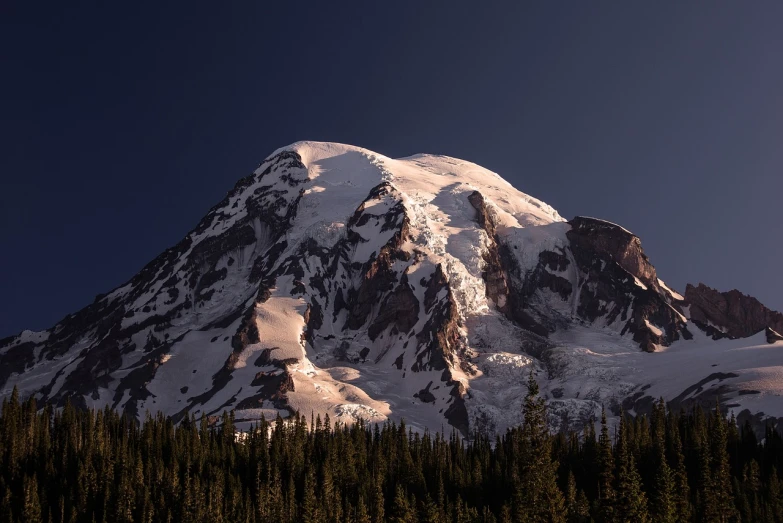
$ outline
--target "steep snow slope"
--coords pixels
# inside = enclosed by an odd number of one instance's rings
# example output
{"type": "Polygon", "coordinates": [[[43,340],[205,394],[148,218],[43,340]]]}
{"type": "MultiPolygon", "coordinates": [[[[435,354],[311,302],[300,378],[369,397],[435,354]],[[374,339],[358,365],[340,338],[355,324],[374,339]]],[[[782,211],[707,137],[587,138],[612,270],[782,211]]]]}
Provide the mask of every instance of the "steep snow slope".
{"type": "Polygon", "coordinates": [[[134,278],[41,334],[28,331],[0,342],[0,385],[5,396],[15,384],[25,393],[61,406],[67,399],[86,408],[109,405],[141,418],[145,411],[162,411],[177,420],[186,415],[214,415],[231,408],[244,422],[299,410],[349,422],[361,418],[375,421],[404,418],[414,428],[501,431],[519,421],[527,374],[534,370],[549,400],[552,426],[577,427],[599,413],[601,406],[642,413],[658,395],[680,405],[719,397],[725,406],[756,420],[783,415],[783,343],[761,334],[748,338],[713,340],[689,320],[689,302],[659,280],[638,239],[620,226],[592,218],[576,218],[568,222],[546,204],[520,192],[496,174],[470,162],[427,154],[394,160],[361,148],[332,143],[300,142],[276,151],[226,196],[184,240],[151,262],[134,278]]]}

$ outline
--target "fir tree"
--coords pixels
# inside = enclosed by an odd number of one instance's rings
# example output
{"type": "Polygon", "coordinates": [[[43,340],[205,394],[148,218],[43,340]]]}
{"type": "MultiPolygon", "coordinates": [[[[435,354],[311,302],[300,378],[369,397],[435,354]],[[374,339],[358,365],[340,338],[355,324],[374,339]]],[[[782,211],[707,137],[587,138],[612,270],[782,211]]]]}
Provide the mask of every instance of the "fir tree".
{"type": "Polygon", "coordinates": [[[783,465],[783,438],[771,427],[760,442],[747,425],[739,432],[716,411],[706,418],[699,408],[689,413],[667,413],[661,401],[654,408],[649,424],[643,415],[633,422],[624,419],[613,449],[604,412],[599,442],[592,427],[585,427],[584,437],[548,433],[544,406],[532,382],[525,406],[526,424],[497,437],[493,445],[481,434],[468,441],[457,435],[412,434],[403,424],[331,426],[325,421],[309,429],[304,415],[262,424],[241,437],[230,437],[234,417],[226,415],[222,423],[187,416],[178,426],[159,415],[146,417],[142,426],[108,408],[99,412],[81,411],[67,405],[57,412],[11,396],[0,411],[0,521],[107,522],[302,521],[378,523],[391,520],[440,522],[588,521],[591,503],[596,521],[645,521],[645,493],[649,493],[651,521],[738,521],[783,522],[783,496],[778,471],[783,465]],[[563,496],[556,482],[561,475],[566,503],[553,510],[548,500],[563,496]]]}
{"type": "Polygon", "coordinates": [[[577,489],[575,477],[572,471],[569,471],[567,480],[566,499],[566,514],[568,523],[579,523],[585,521],[589,518],[589,504],[583,491],[577,489]]]}
{"type": "Polygon", "coordinates": [[[380,481],[376,479],[374,482],[372,513],[372,517],[373,523],[380,523],[385,521],[385,501],[382,487],[380,481]]]}
{"type": "Polygon", "coordinates": [[[772,468],[770,472],[769,479],[767,483],[766,494],[768,505],[767,511],[768,517],[767,519],[778,522],[783,522],[783,488],[779,479],[776,469],[772,468]]]}
{"type": "Polygon", "coordinates": [[[522,496],[523,517],[529,522],[565,522],[565,502],[562,493],[557,486],[556,465],[551,458],[551,437],[549,433],[544,399],[539,396],[539,388],[531,370],[528,381],[528,391],[523,406],[523,422],[521,430],[521,441],[522,445],[520,477],[520,484],[522,496]]]}
{"type": "Polygon", "coordinates": [[[632,442],[627,419],[622,415],[620,426],[620,435],[617,452],[617,480],[615,517],[617,521],[644,523],[649,521],[647,509],[647,499],[641,485],[641,478],[637,469],[632,449],[632,442]]]}
{"type": "Polygon", "coordinates": [[[654,407],[651,427],[653,448],[652,457],[654,464],[654,473],[650,503],[650,514],[654,521],[664,523],[674,523],[678,522],[675,495],[675,475],[668,463],[666,453],[666,421],[665,404],[662,398],[654,407]]]}
{"type": "Polygon", "coordinates": [[[675,521],[690,521],[692,512],[690,498],[690,489],[680,433],[679,430],[679,423],[671,412],[667,417],[666,433],[667,449],[667,453],[671,460],[671,467],[674,486],[673,495],[674,515],[675,521]]]}
{"type": "Polygon", "coordinates": [[[414,510],[411,506],[402,485],[398,484],[396,487],[395,493],[389,519],[390,523],[412,523],[417,520],[414,510]]]}
{"type": "Polygon", "coordinates": [[[304,482],[301,515],[303,523],[315,523],[320,521],[319,509],[316,496],[316,482],[315,471],[310,467],[305,474],[305,478],[304,482]]]}
{"type": "Polygon", "coordinates": [[[729,458],[727,450],[727,434],[728,430],[727,423],[720,410],[719,404],[717,405],[710,418],[710,435],[708,444],[704,451],[709,454],[709,471],[710,479],[705,483],[708,485],[704,511],[704,516],[706,520],[724,523],[732,520],[736,513],[732,497],[732,484],[730,472],[729,458]]]}
{"type": "Polygon", "coordinates": [[[614,460],[612,444],[609,434],[606,413],[605,409],[602,409],[601,420],[601,429],[598,444],[598,453],[597,457],[598,467],[597,504],[597,520],[608,523],[614,521],[615,497],[614,486],[614,460]]]}
{"type": "Polygon", "coordinates": [[[42,512],[39,500],[38,491],[38,483],[36,477],[34,476],[30,478],[25,478],[24,487],[24,502],[22,514],[22,521],[30,523],[42,523],[42,512]]]}
{"type": "Polygon", "coordinates": [[[354,519],[355,523],[372,523],[372,520],[367,509],[365,502],[363,497],[359,497],[356,510],[354,519]]]}

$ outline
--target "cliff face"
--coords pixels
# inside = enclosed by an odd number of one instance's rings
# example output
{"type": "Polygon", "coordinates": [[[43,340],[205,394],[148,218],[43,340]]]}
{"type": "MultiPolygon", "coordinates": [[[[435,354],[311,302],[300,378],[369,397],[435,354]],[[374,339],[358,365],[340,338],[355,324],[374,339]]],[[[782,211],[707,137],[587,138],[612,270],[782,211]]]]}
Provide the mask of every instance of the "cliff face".
{"type": "Polygon", "coordinates": [[[578,216],[569,222],[572,228],[568,235],[573,249],[577,251],[588,251],[603,259],[612,261],[645,284],[657,289],[658,285],[656,270],[652,265],[642,248],[640,239],[629,231],[618,225],[598,219],[578,216]]]}
{"type": "Polygon", "coordinates": [[[692,337],[681,313],[680,305],[672,293],[659,284],[656,271],[643,251],[639,238],[620,226],[592,218],[578,217],[569,222],[573,228],[567,233],[575,259],[584,277],[584,282],[581,286],[580,307],[582,316],[592,321],[611,303],[617,304],[613,311],[620,311],[620,318],[626,320],[622,333],[630,332],[635,340],[645,351],[654,352],[657,346],[667,346],[682,338],[688,339],[692,337]]]}
{"type": "MultiPolygon", "coordinates": [[[[564,224],[554,224],[544,238],[537,237],[532,245],[523,233],[497,238],[491,243],[487,257],[487,291],[509,296],[492,299],[505,304],[504,314],[524,328],[543,336],[566,329],[575,324],[589,324],[613,329],[621,335],[630,334],[641,349],[651,353],[678,340],[691,338],[677,297],[664,286],[660,285],[654,268],[642,249],[640,239],[620,226],[596,218],[577,217],[564,224]]],[[[486,223],[491,214],[474,198],[479,223],[486,223]]],[[[488,233],[496,230],[495,226],[486,228],[488,233]]]]}
{"type": "Polygon", "coordinates": [[[783,314],[769,309],[755,298],[744,294],[737,290],[721,292],[700,283],[696,286],[688,284],[685,293],[685,298],[689,306],[691,320],[696,323],[716,339],[727,337],[733,339],[748,337],[768,328],[779,333],[783,331],[783,314]]]}
{"type": "Polygon", "coordinates": [[[44,332],[24,332],[0,341],[0,390],[7,395],[15,385],[23,395],[61,407],[67,400],[80,408],[112,407],[140,420],[146,411],[160,411],[177,421],[188,415],[218,416],[224,410],[234,410],[238,424],[298,411],[345,422],[402,419],[416,429],[501,432],[520,423],[528,376],[534,373],[548,402],[551,427],[578,430],[607,407],[616,415],[624,408],[640,414],[659,396],[678,404],[703,400],[711,406],[716,399],[763,421],[783,414],[783,386],[771,378],[783,364],[783,317],[739,292],[720,293],[703,286],[688,288],[685,299],[660,281],[637,236],[618,225],[586,216],[566,221],[550,206],[515,189],[498,175],[470,162],[432,154],[394,160],[354,146],[302,141],[275,152],[228,193],[183,240],[157,257],[132,279],[44,332]],[[718,343],[698,333],[702,330],[717,338],[734,338],[718,343]]]}

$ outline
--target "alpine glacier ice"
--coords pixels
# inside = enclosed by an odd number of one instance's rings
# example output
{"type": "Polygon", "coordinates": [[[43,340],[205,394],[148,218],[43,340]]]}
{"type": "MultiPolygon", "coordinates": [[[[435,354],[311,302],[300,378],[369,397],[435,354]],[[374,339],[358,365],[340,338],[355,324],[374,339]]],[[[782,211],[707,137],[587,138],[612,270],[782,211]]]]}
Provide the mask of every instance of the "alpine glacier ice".
{"type": "Polygon", "coordinates": [[[145,412],[161,411],[176,420],[233,409],[240,424],[297,411],[343,421],[403,419],[414,428],[501,431],[520,421],[526,377],[534,371],[550,406],[551,426],[577,428],[608,407],[615,416],[624,410],[640,414],[660,395],[676,406],[717,400],[743,418],[759,423],[783,421],[783,342],[763,332],[742,338],[728,332],[776,328],[774,312],[763,309],[752,326],[709,309],[698,297],[683,296],[668,288],[642,251],[639,238],[616,224],[582,216],[566,222],[552,207],[515,189],[498,175],[475,164],[446,156],[418,155],[395,160],[362,148],[333,143],[299,142],[277,150],[237,185],[182,241],[156,258],[132,279],[43,333],[26,332],[0,341],[0,385],[4,396],[13,388],[59,406],[68,400],[87,409],[110,405],[142,420],[145,412]],[[691,320],[691,305],[700,313],[691,320]]]}

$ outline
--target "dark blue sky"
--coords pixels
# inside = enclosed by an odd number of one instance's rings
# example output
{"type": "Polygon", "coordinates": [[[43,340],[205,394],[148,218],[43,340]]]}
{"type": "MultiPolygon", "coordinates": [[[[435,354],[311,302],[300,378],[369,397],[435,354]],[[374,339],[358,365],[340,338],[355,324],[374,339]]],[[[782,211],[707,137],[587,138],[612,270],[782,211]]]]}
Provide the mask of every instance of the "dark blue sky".
{"type": "Polygon", "coordinates": [[[520,189],[551,204],[567,218],[583,213],[617,222],[637,233],[661,276],[674,288],[699,280],[725,291],[735,287],[783,310],[781,213],[783,146],[783,2],[727,2],[281,2],[52,2],[0,1],[0,6],[0,177],[0,335],[47,327],[128,279],[157,254],[180,239],[241,178],[277,147],[302,139],[348,142],[394,157],[429,151],[469,159],[499,173],[520,189]]]}

